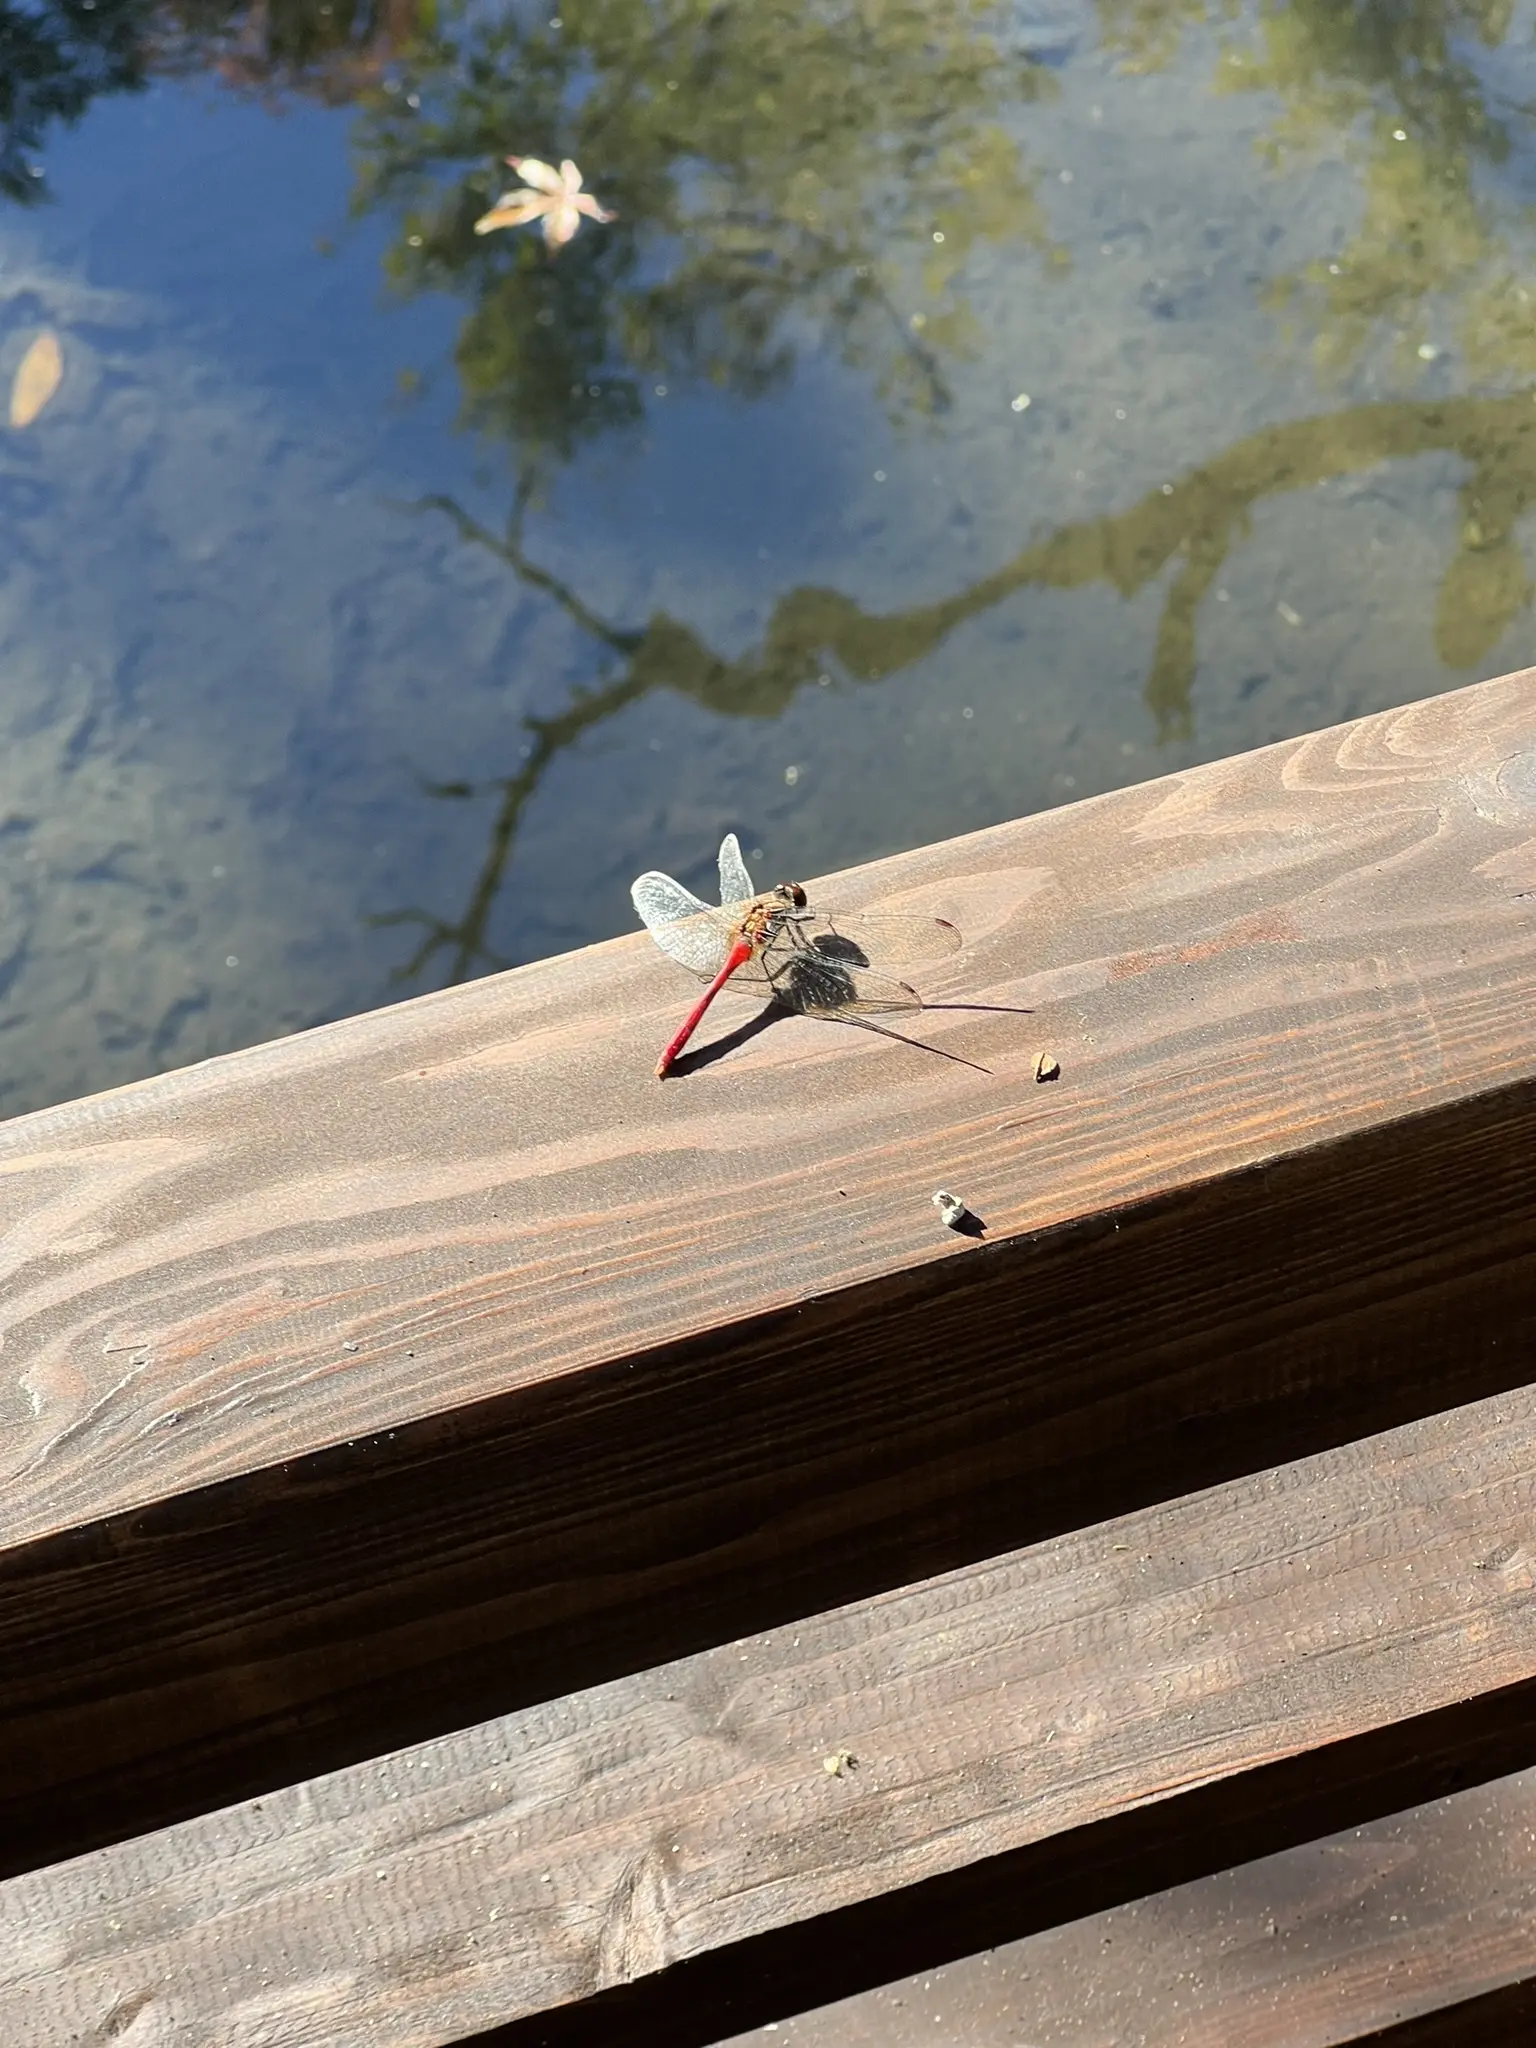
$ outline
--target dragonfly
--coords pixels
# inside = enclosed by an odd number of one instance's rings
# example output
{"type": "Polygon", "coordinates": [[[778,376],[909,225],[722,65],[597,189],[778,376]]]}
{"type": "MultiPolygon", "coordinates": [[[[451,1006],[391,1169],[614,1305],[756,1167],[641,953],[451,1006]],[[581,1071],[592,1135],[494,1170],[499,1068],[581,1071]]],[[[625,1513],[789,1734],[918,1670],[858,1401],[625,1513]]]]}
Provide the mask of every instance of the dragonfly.
{"type": "Polygon", "coordinates": [[[663,952],[709,984],[657,1061],[656,1076],[665,1077],[717,996],[727,986],[770,998],[791,1010],[883,1031],[874,1014],[920,1011],[925,1005],[915,989],[878,971],[878,966],[941,959],[959,949],[962,935],[953,924],[943,919],[859,913],[831,914],[812,909],[804,886],[788,881],[760,894],[755,891],[733,832],[723,839],[718,856],[721,906],[713,909],[672,877],[654,870],[642,875],[631,886],[635,910],[663,952]]]}

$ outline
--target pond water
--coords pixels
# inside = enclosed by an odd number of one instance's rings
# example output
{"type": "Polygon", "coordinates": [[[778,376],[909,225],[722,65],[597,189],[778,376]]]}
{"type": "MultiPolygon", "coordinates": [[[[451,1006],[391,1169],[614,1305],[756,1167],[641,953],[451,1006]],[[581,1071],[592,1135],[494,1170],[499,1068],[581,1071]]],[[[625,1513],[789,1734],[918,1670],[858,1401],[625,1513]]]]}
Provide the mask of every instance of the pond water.
{"type": "Polygon", "coordinates": [[[873,857],[1524,664],[1532,596],[1520,522],[1536,483],[1536,45],[1525,5],[1134,0],[1036,6],[943,0],[271,0],[0,0],[0,394],[51,333],[64,376],[34,416],[0,431],[0,1113],[10,1114],[631,928],[628,880],[651,865],[703,882],[723,829],[737,828],[764,881],[873,857]],[[573,160],[607,210],[554,251],[532,225],[474,232],[515,176],[506,154],[573,160]]]}

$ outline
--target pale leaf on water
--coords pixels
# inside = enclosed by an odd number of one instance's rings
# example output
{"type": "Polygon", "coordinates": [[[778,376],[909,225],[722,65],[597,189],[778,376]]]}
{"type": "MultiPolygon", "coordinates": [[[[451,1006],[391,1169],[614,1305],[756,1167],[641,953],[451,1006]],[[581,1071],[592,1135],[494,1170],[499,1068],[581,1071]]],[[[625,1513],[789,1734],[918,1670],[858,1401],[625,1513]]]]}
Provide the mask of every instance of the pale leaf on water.
{"type": "Polygon", "coordinates": [[[10,396],[9,418],[12,428],[25,428],[34,422],[58,390],[63,374],[63,358],[59,338],[50,330],[45,330],[31,343],[16,372],[10,396]]]}

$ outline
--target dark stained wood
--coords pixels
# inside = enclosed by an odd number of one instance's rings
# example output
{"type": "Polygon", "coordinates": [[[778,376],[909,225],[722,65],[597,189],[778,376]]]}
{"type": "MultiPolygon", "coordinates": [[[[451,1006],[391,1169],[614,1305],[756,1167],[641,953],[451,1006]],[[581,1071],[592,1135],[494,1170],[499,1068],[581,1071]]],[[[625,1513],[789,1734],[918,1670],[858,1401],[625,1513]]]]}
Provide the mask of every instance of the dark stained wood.
{"type": "MultiPolygon", "coordinates": [[[[1048,1927],[1106,1911],[1154,1890],[1220,1873],[1238,1861],[1305,1845],[1343,1823],[1364,1824],[1531,1761],[1535,1748],[1536,1684],[1526,1683],[1276,1761],[1095,1822],[808,1921],[788,1925],[566,2006],[476,2034],[477,2048],[713,2048],[746,2026],[783,2020],[889,1983],[894,1972],[925,1974],[1048,1927]]],[[[1496,2025],[1521,1999],[1520,1985],[1466,2003],[1496,2025]]],[[[1405,2024],[1439,2040],[1429,2016],[1405,2024]]]]}
{"type": "Polygon", "coordinates": [[[1519,1382],[1536,1336],[1536,1041],[1529,1025],[1536,942],[1536,676],[1525,674],[858,871],[844,893],[954,915],[971,940],[938,997],[1035,1006],[1033,1017],[940,1011],[922,1021],[935,1042],[989,1063],[990,1077],[855,1032],[790,1018],[665,1085],[650,1070],[686,990],[642,935],[0,1129],[0,1456],[0,1867],[14,1871],[622,1671],[1519,1382]],[[929,1198],[946,1184],[987,1221],[981,1245],[943,1230],[929,1198]],[[1063,1065],[1050,1089],[1033,1080],[1043,1046],[1063,1065]]]}
{"type": "Polygon", "coordinates": [[[29,1547],[5,1562],[0,1613],[2,1859],[24,1867],[646,1663],[1178,1492],[1523,1378],[1536,1345],[1530,1172],[1536,1105],[1525,1090],[1318,1153],[1109,1222],[997,1252],[871,1303],[846,1297],[470,1413],[310,1460],[29,1547]]]}
{"type": "Polygon", "coordinates": [[[1528,1005],[1536,938],[1536,670],[857,870],[830,896],[953,913],[969,939],[936,999],[1035,1006],[1034,1019],[949,1012],[923,1021],[934,1042],[990,1064],[990,1079],[851,1030],[789,1018],[729,1060],[665,1085],[650,1076],[656,1045],[692,988],[642,934],[4,1125],[6,1451],[3,1535],[12,1544],[290,1457],[865,1280],[971,1254],[933,1221],[930,1183],[943,1171],[999,1239],[1094,1214],[1536,1072],[1528,1005]],[[1065,1071],[1049,1092],[1032,1083],[1046,1041],[1065,1071]]]}
{"type": "Polygon", "coordinates": [[[1383,2043],[1530,2041],[1536,2013],[1536,1772],[1525,1772],[1040,1934],[734,2038],[734,2048],[969,2048],[1129,2048],[1132,2043],[1177,2048],[1325,2048],[1366,2039],[1383,2043]]]}
{"type": "Polygon", "coordinates": [[[443,2043],[568,2002],[1006,1853],[1162,1804],[1176,1825],[1183,1800],[1468,1699],[1536,1679],[1536,1389],[1486,1402],[841,1611],[547,1705],[0,1886],[0,2038],[19,2048],[142,2030],[145,2040],[443,2043]]]}
{"type": "Polygon", "coordinates": [[[1443,2048],[1525,2048],[1536,2035],[1536,1981],[1525,1979],[1457,2005],[1386,2027],[1360,2040],[1364,2048],[1443,2048]]]}

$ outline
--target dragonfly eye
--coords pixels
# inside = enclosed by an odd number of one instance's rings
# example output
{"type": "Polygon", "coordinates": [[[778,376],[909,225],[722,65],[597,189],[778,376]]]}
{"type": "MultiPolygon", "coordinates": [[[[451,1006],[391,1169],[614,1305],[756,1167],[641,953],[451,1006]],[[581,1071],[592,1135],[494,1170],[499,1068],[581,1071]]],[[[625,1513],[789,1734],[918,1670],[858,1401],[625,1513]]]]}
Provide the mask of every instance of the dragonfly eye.
{"type": "Polygon", "coordinates": [[[803,886],[797,883],[784,884],[784,891],[790,904],[797,910],[802,910],[806,908],[808,900],[806,891],[803,886]]]}

